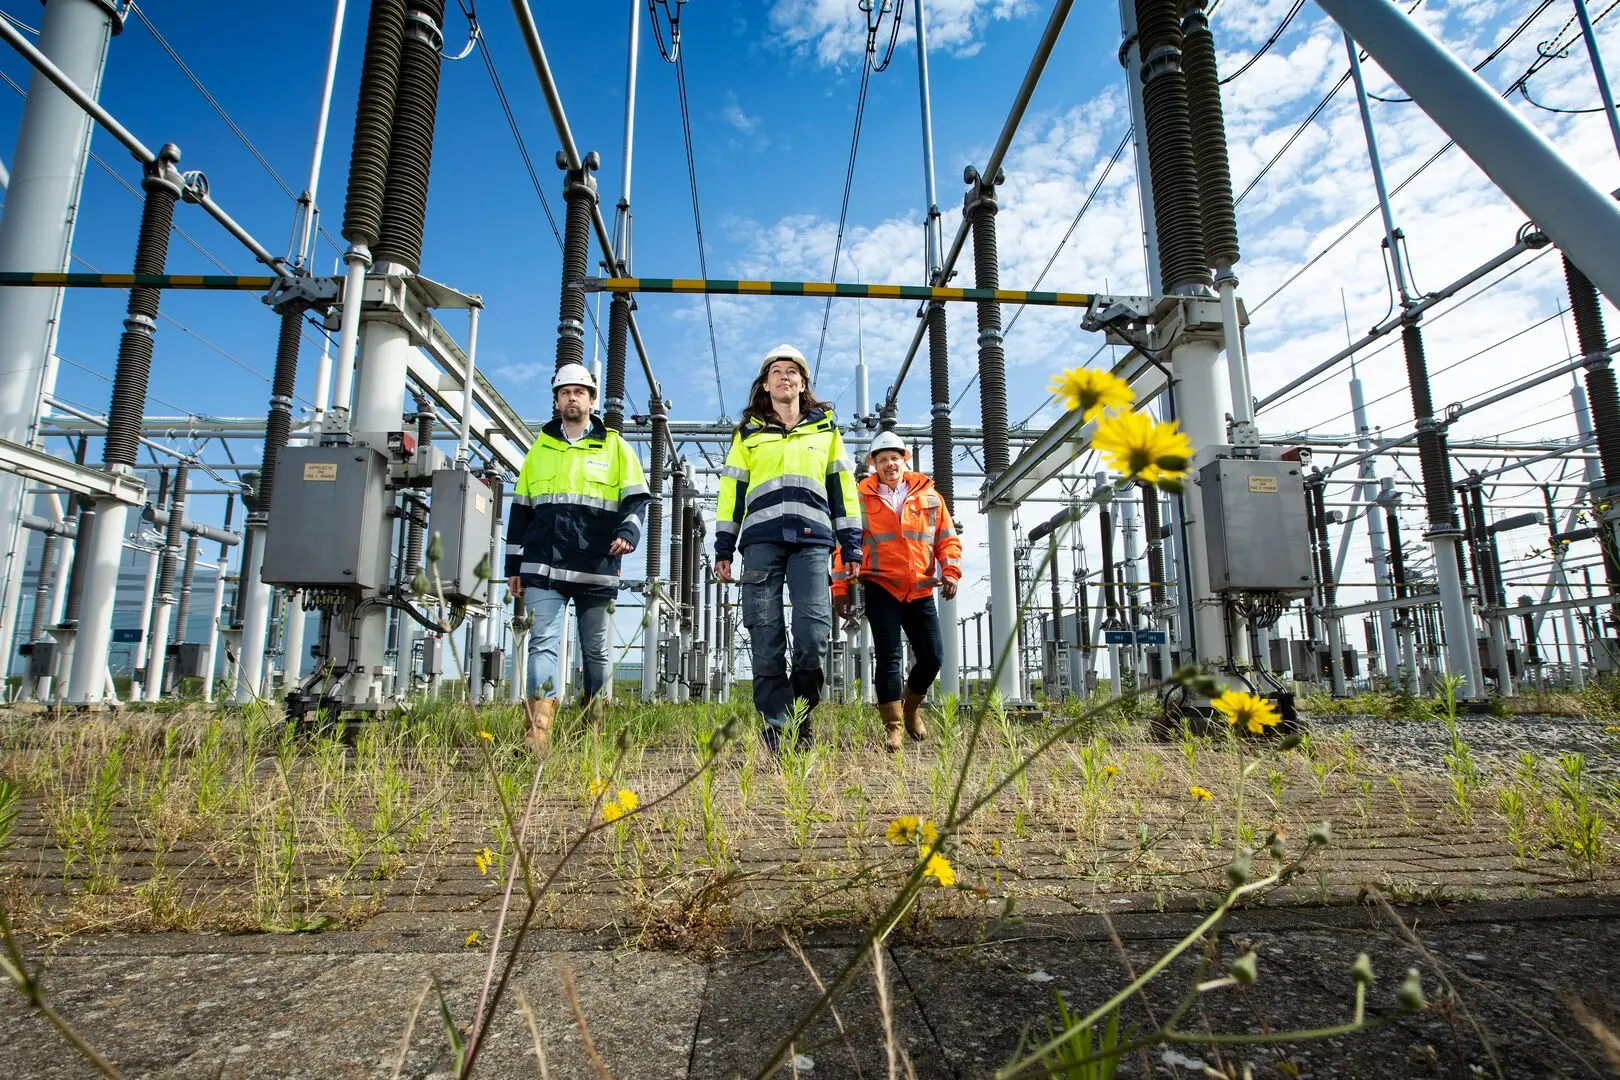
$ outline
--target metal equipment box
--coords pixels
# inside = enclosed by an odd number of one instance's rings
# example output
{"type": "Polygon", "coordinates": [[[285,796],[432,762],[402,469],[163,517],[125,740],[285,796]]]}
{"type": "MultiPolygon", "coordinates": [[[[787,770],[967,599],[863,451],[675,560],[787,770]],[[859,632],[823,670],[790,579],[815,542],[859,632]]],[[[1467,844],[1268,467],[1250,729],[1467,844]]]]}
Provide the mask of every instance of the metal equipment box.
{"type": "Polygon", "coordinates": [[[27,675],[34,679],[48,678],[53,675],[56,645],[54,641],[42,640],[30,643],[22,647],[28,658],[27,675]]]}
{"type": "Polygon", "coordinates": [[[282,449],[276,472],[271,519],[267,534],[261,578],[265,584],[314,588],[381,588],[387,584],[387,553],[383,541],[391,532],[386,489],[388,463],[384,455],[367,445],[290,447],[282,449]]]}
{"type": "Polygon", "coordinates": [[[443,674],[443,640],[436,636],[428,635],[421,638],[421,667],[423,676],[428,677],[439,676],[443,674]]]}
{"type": "MultiPolygon", "coordinates": [[[[436,567],[446,600],[461,601],[474,599],[482,583],[475,573],[478,563],[490,555],[495,499],[490,487],[466,469],[443,469],[432,473],[428,535],[438,534],[443,555],[436,567]]],[[[492,564],[488,576],[500,576],[492,564]]],[[[427,570],[430,581],[433,571],[427,570]]]]}
{"type": "Polygon", "coordinates": [[[1216,592],[1240,591],[1300,595],[1309,592],[1312,582],[1303,482],[1299,465],[1293,461],[1222,458],[1211,462],[1199,470],[1211,585],[1216,592]]]}
{"type": "Polygon", "coordinates": [[[207,678],[211,673],[206,669],[207,659],[207,644],[185,642],[176,646],[174,671],[177,678],[207,678]]]}

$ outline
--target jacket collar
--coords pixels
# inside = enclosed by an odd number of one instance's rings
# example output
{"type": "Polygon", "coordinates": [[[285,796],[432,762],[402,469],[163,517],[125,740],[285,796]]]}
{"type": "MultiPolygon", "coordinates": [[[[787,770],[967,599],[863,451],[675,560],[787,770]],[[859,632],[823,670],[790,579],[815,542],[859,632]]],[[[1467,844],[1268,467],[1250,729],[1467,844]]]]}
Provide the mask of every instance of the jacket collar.
{"type": "MultiPolygon", "coordinates": [[[[589,417],[588,423],[581,440],[592,439],[601,440],[605,439],[606,431],[605,425],[599,416],[592,412],[589,417]]],[[[550,437],[566,445],[568,441],[563,433],[561,417],[554,417],[542,425],[541,432],[550,437]]]]}
{"type": "MultiPolygon", "coordinates": [[[[742,424],[742,433],[745,437],[763,431],[774,431],[785,434],[789,431],[773,413],[769,419],[763,419],[752,415],[742,424]]],[[[804,414],[792,431],[808,430],[829,420],[831,416],[830,410],[823,406],[817,406],[804,414]]]]}
{"type": "MultiPolygon", "coordinates": [[[[919,472],[908,470],[901,475],[908,488],[908,497],[933,490],[933,483],[930,477],[919,472]]],[[[878,475],[875,471],[869,473],[857,486],[862,494],[874,497],[879,496],[879,482],[878,475]]]]}

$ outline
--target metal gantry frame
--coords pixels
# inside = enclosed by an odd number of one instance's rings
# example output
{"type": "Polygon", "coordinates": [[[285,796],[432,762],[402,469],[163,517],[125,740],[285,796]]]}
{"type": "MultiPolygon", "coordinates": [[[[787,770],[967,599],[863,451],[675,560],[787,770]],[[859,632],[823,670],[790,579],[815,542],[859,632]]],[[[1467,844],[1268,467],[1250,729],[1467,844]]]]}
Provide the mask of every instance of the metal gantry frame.
{"type": "MultiPolygon", "coordinates": [[[[1088,452],[1091,427],[1071,412],[1043,431],[1010,432],[998,413],[979,428],[940,423],[940,386],[931,425],[896,425],[897,400],[914,355],[953,302],[978,304],[981,390],[988,417],[1001,380],[1000,304],[1082,307],[1088,325],[1129,350],[1113,369],[1135,389],[1140,404],[1176,418],[1201,449],[1198,461],[1314,449],[1323,542],[1338,525],[1337,558],[1324,548],[1323,598],[1361,585],[1344,579],[1352,526],[1366,528],[1374,596],[1316,605],[1328,641],[1306,643],[1345,690],[1343,620],[1371,615],[1385,681],[1416,687],[1421,659],[1440,655],[1476,697],[1487,669],[1496,692],[1513,693],[1514,614],[1537,636],[1547,613],[1564,618],[1559,665],[1572,683],[1603,666],[1612,593],[1576,579],[1569,543],[1598,541],[1598,567],[1614,562],[1611,524],[1598,511],[1584,537],[1575,527],[1580,508],[1611,502],[1601,466],[1606,435],[1578,382],[1570,391],[1579,434],[1566,442],[1455,440],[1446,457],[1487,466],[1464,474],[1464,522],[1453,531],[1431,528],[1428,559],[1404,549],[1396,525],[1402,490],[1422,501],[1426,487],[1403,474],[1380,476],[1376,463],[1425,456],[1425,434],[1531,388],[1609,362],[1592,351],[1440,417],[1419,416],[1417,433],[1379,440],[1367,422],[1354,357],[1397,329],[1410,336],[1422,314],[1527,253],[1554,243],[1609,298],[1620,297],[1620,212],[1482,83],[1387,0],[1321,0],[1347,34],[1388,243],[1398,247],[1359,76],[1358,42],[1534,220],[1509,248],[1435,293],[1412,295],[1394,259],[1403,311],[1266,397],[1250,397],[1235,277],[1223,263],[1214,286],[1164,287],[1152,296],[1001,290],[995,269],[993,219],[1001,168],[1072,4],[1056,4],[984,169],[969,169],[964,219],[947,249],[935,196],[924,3],[914,0],[924,149],[926,285],[635,278],[630,272],[629,217],[639,3],[632,2],[621,191],[611,232],[593,196],[585,223],[609,272],[604,276],[565,275],[563,291],[611,293],[609,411],[623,410],[623,354],[634,347],[654,406],[649,417],[619,418],[631,441],[659,440],[684,494],[670,517],[671,543],[683,562],[634,585],[647,597],[642,677],[670,674],[670,693],[724,694],[735,671],[733,606],[700,554],[706,473],[680,450],[725,447],[730,425],[672,420],[628,301],[635,292],[827,296],[921,301],[923,316],[877,414],[859,405],[856,424],[881,423],[911,440],[933,439],[935,468],[984,483],[979,500],[991,540],[990,652],[973,667],[1009,700],[1052,678],[1053,664],[1029,661],[1013,647],[1045,585],[1033,563],[1039,550],[1013,542],[1017,506],[1061,502],[1070,521],[1050,531],[1051,643],[1063,642],[1059,549],[1092,502],[1074,500],[1071,473],[1088,452]],[[1256,436],[1251,418],[1349,359],[1354,431],[1344,436],[1256,436]],[[1496,542],[1508,510],[1542,510],[1531,489],[1541,489],[1551,546],[1539,597],[1507,598],[1496,542]],[[977,230],[975,287],[949,286],[971,229],[977,230]],[[954,457],[985,447],[983,471],[955,471],[954,457]],[[1490,646],[1484,664],[1474,639],[1482,623],[1490,646]],[[1585,464],[1583,481],[1562,478],[1571,461],[1585,464]],[[1576,656],[1577,616],[1590,656],[1576,656]]],[[[67,234],[32,238],[21,256],[0,226],[0,327],[6,340],[51,342],[61,288],[244,289],[290,295],[318,309],[341,308],[335,393],[323,358],[314,419],[286,433],[301,444],[397,428],[407,383],[449,425],[463,469],[479,457],[493,477],[516,472],[534,430],[475,366],[479,300],[409,273],[368,273],[373,256],[357,243],[341,278],[309,276],[315,195],[343,5],[339,0],[298,248],[289,259],[273,256],[219,206],[197,175],[174,172],[177,198],[200,205],[272,272],[272,276],[66,274],[67,234]],[[470,311],[465,350],[432,313],[447,306],[470,311]],[[393,312],[360,349],[362,307],[393,312]]],[[[96,469],[49,452],[49,439],[79,440],[129,418],[54,415],[48,375],[27,414],[0,434],[0,503],[18,509],[10,529],[39,531],[55,542],[36,586],[35,609],[63,615],[54,692],[77,704],[107,699],[106,655],[126,509],[149,502],[151,465],[96,469]],[[47,499],[49,517],[20,512],[33,495],[47,499]]],[[[1172,502],[1158,535],[1142,533],[1131,498],[1119,502],[1123,608],[1173,632],[1158,655],[1240,670],[1270,669],[1266,648],[1250,656],[1243,620],[1210,587],[1202,506],[1192,497],[1172,502]],[[1165,570],[1143,574],[1155,554],[1165,570]]],[[[81,175],[89,123],[100,124],[150,170],[164,163],[95,100],[101,63],[118,21],[103,0],[50,0],[39,48],[1,22],[0,35],[37,70],[20,143],[81,175]]],[[[257,584],[255,543],[185,516],[186,480],[175,478],[170,501],[148,513],[165,531],[143,594],[146,699],[162,694],[170,624],[198,561],[198,540],[219,543],[213,609],[223,610],[229,547],[245,547],[237,577],[239,700],[263,694],[271,591],[257,584]]],[[[1153,178],[1153,139],[1140,84],[1164,72],[1163,55],[1137,49],[1138,16],[1152,1],[1121,0],[1150,282],[1162,280],[1161,220],[1185,212],[1153,178]]],[[[165,446],[177,429],[210,445],[270,437],[264,421],[139,417],[133,430],[143,443],[215,476],[246,473],[253,466],[165,446]]],[[[561,146],[559,168],[587,179],[595,158],[576,144],[528,2],[511,4],[561,146]]],[[[491,588],[472,617],[465,666],[473,699],[487,694],[484,654],[507,644],[517,691],[522,635],[501,624],[491,588]]],[[[1078,564],[1073,573],[1076,670],[1090,671],[1095,630],[1119,598],[1107,587],[1094,604],[1078,564]]],[[[9,666],[22,599],[20,562],[6,572],[0,640],[9,666]]],[[[966,621],[947,608],[945,689],[953,690],[967,644],[966,621]]],[[[304,595],[285,593],[286,650],[300,650],[304,595]]],[[[1549,667],[1532,635],[1523,650],[1543,676],[1549,667]]],[[[1612,103],[1595,47],[1590,51],[1612,120],[1612,103]]],[[[22,201],[8,201],[6,220],[20,219],[22,201]]],[[[77,183],[51,197],[77,200],[77,183]]],[[[32,168],[20,145],[14,170],[32,168]]],[[[1116,680],[1127,654],[1114,645],[1116,680]]]]}

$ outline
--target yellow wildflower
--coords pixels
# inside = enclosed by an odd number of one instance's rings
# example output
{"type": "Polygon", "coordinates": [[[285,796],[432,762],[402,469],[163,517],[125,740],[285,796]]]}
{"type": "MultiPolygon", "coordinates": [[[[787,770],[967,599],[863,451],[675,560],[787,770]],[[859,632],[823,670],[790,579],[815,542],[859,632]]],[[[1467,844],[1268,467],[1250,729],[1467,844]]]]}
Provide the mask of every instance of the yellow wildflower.
{"type": "Polygon", "coordinates": [[[928,852],[923,876],[934,878],[941,887],[952,887],[955,882],[955,872],[948,860],[943,856],[934,852],[928,852]]]}
{"type": "Polygon", "coordinates": [[[1105,778],[1114,778],[1119,774],[1119,770],[1114,764],[1105,764],[1101,772],[1105,778]]]}
{"type": "Polygon", "coordinates": [[[1109,372],[1093,368],[1070,368],[1054,378],[1049,388],[1054,395],[1061,399],[1070,411],[1080,410],[1083,421],[1091,421],[1106,411],[1124,409],[1134,402],[1135,394],[1125,382],[1109,372]]]}
{"type": "Polygon", "coordinates": [[[639,800],[637,795],[630,789],[619,789],[617,803],[625,813],[633,812],[639,805],[639,800]]]}
{"type": "Polygon", "coordinates": [[[493,742],[495,737],[488,731],[481,729],[477,731],[477,737],[486,741],[493,742]]]}
{"type": "Polygon", "coordinates": [[[617,821],[623,816],[624,812],[617,802],[608,802],[602,806],[602,814],[604,821],[611,823],[617,821]]]}
{"type": "Polygon", "coordinates": [[[1225,716],[1229,725],[1245,727],[1252,734],[1262,734],[1265,728],[1279,723],[1280,717],[1274,706],[1265,699],[1249,693],[1226,690],[1212,700],[1212,706],[1225,716]]]}
{"type": "Polygon", "coordinates": [[[494,857],[490,850],[486,847],[475,855],[475,865],[481,875],[487,875],[488,871],[494,862],[494,857]]]}
{"type": "Polygon", "coordinates": [[[466,936],[464,940],[464,947],[470,948],[476,944],[481,932],[475,929],[466,936]]]}
{"type": "Polygon", "coordinates": [[[1193,452],[1190,443],[1174,421],[1159,422],[1142,412],[1129,412],[1118,415],[1105,415],[1099,419],[1092,441],[1093,448],[1104,455],[1109,466],[1129,480],[1135,480],[1175,490],[1186,473],[1193,452]]]}
{"type": "Polygon", "coordinates": [[[590,783],[589,792],[593,798],[602,795],[608,788],[608,783],[604,778],[597,777],[590,783]]]}
{"type": "Polygon", "coordinates": [[[938,839],[938,833],[936,827],[929,821],[925,820],[920,823],[918,833],[923,844],[930,846],[934,845],[938,839]]]}
{"type": "Polygon", "coordinates": [[[1200,786],[1195,785],[1189,788],[1188,794],[1197,801],[1204,802],[1210,802],[1213,798],[1212,792],[1200,786]]]}
{"type": "Polygon", "coordinates": [[[910,843],[915,839],[922,823],[919,817],[912,815],[904,815],[891,821],[886,830],[886,838],[889,843],[899,845],[910,843]]]}

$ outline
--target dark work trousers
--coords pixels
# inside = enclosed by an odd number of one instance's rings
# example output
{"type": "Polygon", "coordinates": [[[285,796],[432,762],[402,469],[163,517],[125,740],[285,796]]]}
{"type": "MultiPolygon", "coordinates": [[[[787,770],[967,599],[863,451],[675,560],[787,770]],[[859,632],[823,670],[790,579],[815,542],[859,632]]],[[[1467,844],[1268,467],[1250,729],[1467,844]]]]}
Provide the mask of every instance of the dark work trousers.
{"type": "Polygon", "coordinates": [[[872,632],[874,653],[874,684],[879,704],[901,700],[903,688],[924,696],[940,672],[943,646],[936,606],[932,594],[915,600],[901,602],[879,584],[863,582],[866,616],[872,632]],[[910,672],[902,679],[903,650],[902,633],[911,646],[915,660],[910,672]]]}

